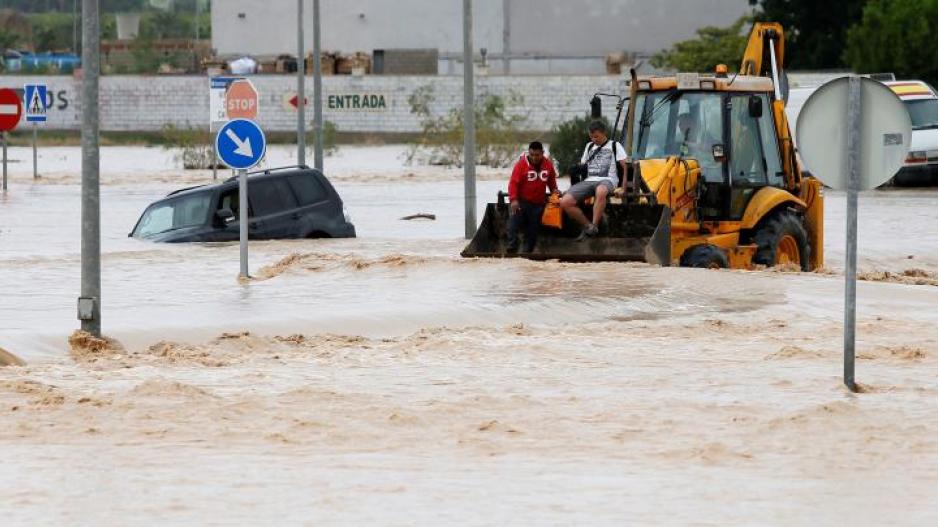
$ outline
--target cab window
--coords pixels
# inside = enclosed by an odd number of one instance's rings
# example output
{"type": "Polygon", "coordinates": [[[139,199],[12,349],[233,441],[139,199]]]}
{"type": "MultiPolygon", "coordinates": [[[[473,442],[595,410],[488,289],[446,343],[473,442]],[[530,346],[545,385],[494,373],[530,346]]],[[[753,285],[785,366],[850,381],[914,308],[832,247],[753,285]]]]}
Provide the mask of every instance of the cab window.
{"type": "Polygon", "coordinates": [[[703,92],[652,92],[639,95],[636,104],[636,130],[633,153],[636,159],[649,159],[680,155],[685,158],[697,159],[705,180],[718,182],[723,180],[723,165],[713,159],[713,145],[723,144],[722,94],[703,92]]]}
{"type": "Polygon", "coordinates": [[[758,119],[758,125],[762,140],[763,151],[769,185],[779,187],[784,187],[785,183],[784,173],[781,162],[780,151],[771,105],[766,95],[759,95],[763,105],[763,113],[762,117],[758,119]]]}
{"type": "Polygon", "coordinates": [[[730,180],[734,186],[763,186],[767,184],[766,172],[758,121],[750,115],[749,108],[750,94],[731,96],[729,115],[730,129],[730,149],[729,162],[730,180]]]}

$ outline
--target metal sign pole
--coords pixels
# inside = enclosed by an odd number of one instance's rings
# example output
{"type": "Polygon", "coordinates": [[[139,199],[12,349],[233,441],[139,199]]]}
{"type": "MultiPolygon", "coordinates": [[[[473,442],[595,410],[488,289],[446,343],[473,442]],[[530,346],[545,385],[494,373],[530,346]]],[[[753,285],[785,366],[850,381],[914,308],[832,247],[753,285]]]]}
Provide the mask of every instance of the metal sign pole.
{"type": "MultiPolygon", "coordinates": [[[[212,170],[213,180],[217,180],[217,174],[218,156],[217,149],[216,145],[214,141],[212,141],[212,170]]],[[[210,130],[211,132],[211,125],[210,130]]]]}
{"type": "Polygon", "coordinates": [[[314,116],[313,127],[315,136],[314,139],[314,167],[322,172],[324,159],[323,143],[323,125],[322,92],[321,51],[320,0],[313,0],[313,84],[313,94],[314,116]]]}
{"type": "Polygon", "coordinates": [[[297,102],[296,106],[297,110],[297,160],[299,165],[306,165],[305,122],[305,63],[304,36],[303,32],[304,26],[303,0],[297,0],[298,19],[297,54],[297,102]]]}
{"type": "Polygon", "coordinates": [[[239,183],[239,228],[240,250],[240,277],[245,279],[249,278],[248,263],[248,195],[247,169],[241,169],[237,171],[239,183]]]}
{"type": "Polygon", "coordinates": [[[79,300],[79,315],[82,329],[96,336],[101,336],[101,273],[100,223],[99,154],[99,78],[100,60],[98,0],[82,0],[82,21],[83,40],[82,61],[82,124],[81,141],[82,145],[81,268],[81,296],[79,300]]]}
{"type": "Polygon", "coordinates": [[[465,237],[470,240],[476,233],[476,209],[475,138],[474,103],[473,29],[472,18],[472,0],[463,0],[464,72],[464,180],[465,206],[465,237]]]}
{"type": "Polygon", "coordinates": [[[37,133],[38,126],[36,122],[33,122],[32,146],[33,148],[33,174],[34,180],[39,178],[38,174],[37,155],[37,139],[38,131],[37,133]]]}
{"type": "Polygon", "coordinates": [[[853,392],[857,391],[855,380],[856,283],[857,266],[858,192],[860,185],[860,159],[862,99],[861,80],[856,76],[850,76],[848,86],[847,115],[847,173],[848,177],[847,194],[846,225],[845,299],[844,332],[844,385],[853,392]]]}
{"type": "Polygon", "coordinates": [[[0,139],[2,139],[2,190],[5,194],[8,188],[7,177],[7,134],[4,130],[4,132],[0,132],[0,139]]]}

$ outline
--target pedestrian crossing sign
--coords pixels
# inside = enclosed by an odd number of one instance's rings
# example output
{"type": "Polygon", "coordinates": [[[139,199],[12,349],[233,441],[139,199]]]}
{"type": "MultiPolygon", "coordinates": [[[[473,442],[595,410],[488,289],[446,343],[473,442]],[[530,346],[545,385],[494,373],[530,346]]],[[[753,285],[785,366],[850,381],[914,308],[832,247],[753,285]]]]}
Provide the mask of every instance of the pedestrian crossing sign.
{"type": "Polygon", "coordinates": [[[47,94],[47,86],[43,84],[26,84],[24,91],[24,104],[26,119],[27,122],[46,122],[47,118],[48,103],[47,94]]]}

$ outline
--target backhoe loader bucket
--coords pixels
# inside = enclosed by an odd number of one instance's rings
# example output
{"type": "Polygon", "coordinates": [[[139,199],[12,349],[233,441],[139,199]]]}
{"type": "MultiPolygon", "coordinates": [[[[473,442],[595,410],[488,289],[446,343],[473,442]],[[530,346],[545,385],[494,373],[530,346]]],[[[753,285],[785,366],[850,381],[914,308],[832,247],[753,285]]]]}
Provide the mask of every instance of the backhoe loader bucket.
{"type": "MultiPolygon", "coordinates": [[[[569,218],[565,216],[563,230],[541,226],[537,245],[532,253],[507,254],[509,209],[500,193],[498,203],[489,203],[481,224],[475,236],[461,253],[462,257],[508,257],[519,256],[535,260],[557,259],[563,261],[641,261],[664,266],[670,265],[670,208],[663,205],[629,204],[608,204],[606,208],[606,221],[597,236],[580,241],[575,241],[581,230],[579,226],[569,218]]],[[[591,215],[591,210],[586,207],[587,218],[591,215]]]]}

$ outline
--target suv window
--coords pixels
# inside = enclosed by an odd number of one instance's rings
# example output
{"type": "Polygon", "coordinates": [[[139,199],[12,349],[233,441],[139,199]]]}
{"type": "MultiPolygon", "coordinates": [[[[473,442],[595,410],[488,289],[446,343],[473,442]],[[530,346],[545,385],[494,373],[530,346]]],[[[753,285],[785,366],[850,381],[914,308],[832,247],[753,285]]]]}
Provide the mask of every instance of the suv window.
{"type": "Polygon", "coordinates": [[[311,205],[328,199],[328,194],[316,176],[309,174],[305,175],[295,175],[288,178],[289,182],[296,194],[301,206],[311,205]]]}
{"type": "Polygon", "coordinates": [[[283,178],[267,178],[248,183],[248,189],[249,198],[253,215],[257,217],[280,213],[297,206],[296,202],[289,187],[283,178]]]}
{"type": "Polygon", "coordinates": [[[240,204],[239,199],[239,189],[236,187],[222,193],[219,198],[217,210],[225,209],[226,208],[231,210],[234,214],[236,219],[239,218],[239,208],[240,204]]]}
{"type": "Polygon", "coordinates": [[[151,236],[172,230],[201,225],[206,221],[212,196],[211,192],[202,192],[166,201],[148,208],[142,217],[136,229],[135,235],[141,237],[151,236]]]}

